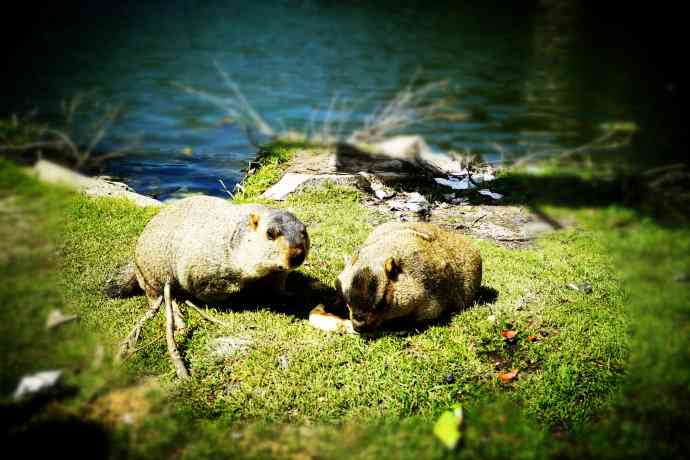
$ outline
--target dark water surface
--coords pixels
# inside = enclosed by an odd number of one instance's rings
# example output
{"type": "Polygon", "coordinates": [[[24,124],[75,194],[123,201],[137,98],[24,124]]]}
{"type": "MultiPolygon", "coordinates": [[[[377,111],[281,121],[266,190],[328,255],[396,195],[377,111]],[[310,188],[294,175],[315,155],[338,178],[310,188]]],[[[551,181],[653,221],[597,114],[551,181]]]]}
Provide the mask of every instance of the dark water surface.
{"type": "Polygon", "coordinates": [[[468,114],[467,120],[442,120],[410,130],[422,134],[435,149],[469,149],[493,161],[500,157],[493,144],[499,144],[507,156],[519,156],[533,151],[579,145],[600,135],[602,122],[633,121],[644,130],[658,129],[658,114],[665,109],[659,98],[672,98],[676,87],[657,69],[636,30],[602,17],[579,2],[504,2],[510,6],[490,6],[488,2],[420,3],[312,1],[257,2],[128,2],[58,7],[26,16],[37,20],[13,49],[16,53],[4,72],[1,112],[21,112],[36,106],[44,115],[56,117],[60,101],[89,90],[105,101],[121,104],[128,109],[123,120],[107,134],[105,146],[117,146],[136,136],[140,147],[127,158],[109,164],[107,172],[122,178],[137,190],[165,197],[178,192],[195,191],[221,195],[219,178],[230,187],[242,176],[241,169],[256,152],[238,128],[222,123],[224,112],[178,87],[177,82],[219,95],[230,94],[213,61],[229,74],[256,109],[275,127],[303,129],[313,117],[317,125],[324,117],[334,96],[348,107],[332,114],[347,132],[360,125],[365,117],[416,78],[415,85],[446,79],[457,108],[468,114]],[[186,148],[193,150],[191,156],[180,153],[186,148]]]}

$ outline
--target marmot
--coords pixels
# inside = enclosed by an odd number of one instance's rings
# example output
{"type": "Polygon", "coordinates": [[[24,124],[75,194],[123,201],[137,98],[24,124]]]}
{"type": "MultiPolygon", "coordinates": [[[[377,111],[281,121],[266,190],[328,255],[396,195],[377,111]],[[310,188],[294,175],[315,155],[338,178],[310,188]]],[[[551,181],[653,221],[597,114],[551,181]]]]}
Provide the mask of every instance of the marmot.
{"type": "Polygon", "coordinates": [[[220,301],[232,294],[254,285],[271,288],[278,292],[283,291],[288,273],[302,264],[308,253],[310,244],[306,226],[291,213],[261,205],[237,205],[220,198],[200,196],[184,199],[167,206],[148,223],[138,240],[133,262],[125,266],[106,286],[105,293],[110,297],[126,297],[139,287],[152,299],[160,297],[166,282],[170,281],[172,291],[183,291],[198,299],[208,302],[220,301]]]}
{"type": "MultiPolygon", "coordinates": [[[[150,308],[142,321],[153,316],[164,300],[171,311],[175,326],[179,329],[185,327],[175,302],[171,299],[171,292],[189,296],[209,302],[222,300],[239,291],[254,287],[283,294],[288,273],[302,264],[309,252],[310,242],[305,225],[295,216],[289,212],[261,205],[238,205],[221,198],[198,196],[184,199],[165,207],[147,225],[138,240],[133,262],[124,267],[108,282],[104,292],[111,297],[122,297],[133,294],[137,288],[143,289],[149,300],[150,308]]],[[[123,352],[135,342],[142,327],[138,324],[123,345],[123,352]]]]}
{"type": "Polygon", "coordinates": [[[408,318],[415,321],[433,320],[446,312],[461,309],[471,305],[480,286],[482,274],[482,260],[479,253],[466,238],[428,223],[407,223],[391,222],[377,226],[352,258],[346,258],[345,267],[338,277],[336,285],[349,309],[354,329],[359,332],[373,330],[385,321],[396,318],[408,318]]]}

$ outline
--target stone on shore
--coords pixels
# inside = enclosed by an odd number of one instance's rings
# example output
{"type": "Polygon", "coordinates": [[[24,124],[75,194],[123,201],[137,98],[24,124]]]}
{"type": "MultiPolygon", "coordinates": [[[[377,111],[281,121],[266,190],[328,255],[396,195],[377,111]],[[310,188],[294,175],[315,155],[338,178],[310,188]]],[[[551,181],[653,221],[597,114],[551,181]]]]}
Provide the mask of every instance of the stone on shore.
{"type": "Polygon", "coordinates": [[[34,165],[33,169],[37,178],[45,182],[63,185],[82,192],[91,197],[104,197],[125,198],[129,200],[139,207],[146,207],[163,206],[159,200],[137,193],[125,184],[118,182],[108,180],[104,178],[95,178],[89,177],[49,161],[41,159],[34,165]]]}

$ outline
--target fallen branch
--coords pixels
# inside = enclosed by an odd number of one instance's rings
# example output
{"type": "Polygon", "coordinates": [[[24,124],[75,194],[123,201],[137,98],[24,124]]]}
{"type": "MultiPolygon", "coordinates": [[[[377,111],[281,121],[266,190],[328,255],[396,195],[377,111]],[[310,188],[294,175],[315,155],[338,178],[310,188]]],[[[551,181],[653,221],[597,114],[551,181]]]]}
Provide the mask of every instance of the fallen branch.
{"type": "Polygon", "coordinates": [[[166,336],[163,332],[156,337],[141,345],[133,350],[121,359],[123,362],[127,360],[136,354],[148,348],[152,345],[158,342],[166,336]]]}
{"type": "Polygon", "coordinates": [[[432,120],[447,112],[449,105],[449,98],[444,97],[432,99],[428,97],[433,93],[445,90],[447,86],[447,81],[433,82],[416,89],[412,88],[414,80],[406,88],[401,91],[387,104],[367,118],[362,128],[354,131],[350,137],[350,141],[369,143],[380,142],[393,132],[399,131],[408,126],[432,120]]]}
{"type": "Polygon", "coordinates": [[[159,309],[163,301],[163,296],[159,296],[153,304],[151,304],[143,316],[139,320],[128,336],[121,342],[120,350],[116,358],[119,360],[127,356],[128,352],[133,348],[137,341],[143,327],[146,322],[155,316],[159,309]]]}

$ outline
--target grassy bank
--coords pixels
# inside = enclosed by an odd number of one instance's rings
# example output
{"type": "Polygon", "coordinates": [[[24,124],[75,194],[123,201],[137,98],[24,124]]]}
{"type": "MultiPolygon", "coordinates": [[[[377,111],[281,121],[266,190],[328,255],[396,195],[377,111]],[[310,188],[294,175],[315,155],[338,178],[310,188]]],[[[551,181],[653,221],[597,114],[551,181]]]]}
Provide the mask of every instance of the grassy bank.
{"type": "MultiPolygon", "coordinates": [[[[565,174],[547,169],[537,176],[517,171],[500,176],[494,187],[514,202],[536,207],[556,217],[566,216],[576,225],[545,236],[529,249],[510,250],[488,241],[476,241],[485,261],[484,288],[479,303],[445,322],[419,331],[385,331],[372,337],[325,334],[308,326],[305,316],[317,304],[334,300],[333,284],[344,258],[365,239],[372,226],[386,218],[363,208],[357,191],[333,186],[298,194],[282,204],[308,225],[313,247],[307,262],[288,281],[288,288],[298,294],[289,304],[258,305],[249,298],[208,312],[225,323],[224,327],[204,322],[191,310],[186,313],[190,331],[178,341],[194,378],[180,386],[167,356],[161,317],[143,330],[138,353],[118,366],[111,359],[119,343],[145,308],[145,299],[108,300],[99,292],[108,273],[131,256],[135,240],[154,211],[137,209],[122,201],[92,199],[34,182],[6,161],[0,165],[0,195],[3,242],[0,335],[2,410],[9,443],[31,450],[50,446],[49,439],[69,450],[69,440],[87,442],[96,456],[158,458],[274,458],[403,458],[488,457],[492,458],[673,456],[687,452],[687,442],[681,436],[687,423],[690,379],[688,301],[690,230],[658,223],[639,209],[623,206],[614,182],[594,173],[565,174]],[[9,397],[21,374],[48,368],[65,369],[65,391],[54,399],[21,405],[12,404],[9,397]],[[463,440],[457,452],[447,452],[430,431],[439,415],[459,401],[464,408],[463,440]],[[80,315],[80,320],[46,332],[44,320],[53,308],[80,315]],[[230,337],[240,345],[222,355],[214,352],[219,337],[230,337]],[[506,384],[499,382],[498,371],[519,369],[518,379],[506,384]],[[591,293],[567,289],[568,283],[590,282],[591,293]],[[517,340],[508,343],[500,334],[507,329],[518,331],[517,340]]],[[[293,150],[290,146],[272,146],[236,201],[252,202],[279,177],[293,150]]]]}

